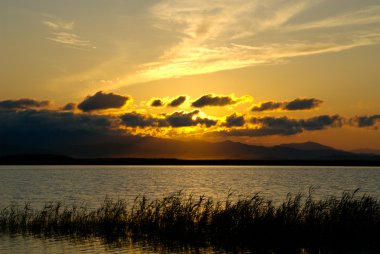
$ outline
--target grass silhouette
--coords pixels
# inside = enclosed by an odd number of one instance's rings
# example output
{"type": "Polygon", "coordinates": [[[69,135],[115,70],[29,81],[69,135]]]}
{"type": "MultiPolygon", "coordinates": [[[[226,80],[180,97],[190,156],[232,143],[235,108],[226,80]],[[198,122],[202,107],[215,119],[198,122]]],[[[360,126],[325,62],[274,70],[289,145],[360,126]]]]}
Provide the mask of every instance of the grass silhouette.
{"type": "Polygon", "coordinates": [[[10,206],[3,209],[0,213],[0,232],[5,233],[21,233],[36,234],[48,236],[55,235],[98,236],[109,238],[131,237],[155,239],[162,241],[174,241],[188,244],[197,243],[219,246],[248,246],[279,247],[283,246],[322,247],[331,248],[338,247],[379,249],[380,223],[380,202],[375,198],[367,195],[357,196],[355,191],[343,193],[341,197],[330,197],[320,200],[314,200],[311,193],[307,195],[300,194],[294,195],[288,195],[285,201],[278,205],[274,205],[272,201],[266,199],[258,194],[232,201],[230,194],[224,201],[215,201],[204,196],[196,197],[191,195],[187,196],[180,193],[169,195],[161,199],[151,201],[144,197],[136,198],[132,206],[128,206],[126,201],[106,198],[101,206],[97,209],[90,210],[84,206],[65,206],[59,202],[48,203],[40,210],[32,209],[29,203],[22,207],[10,206]]]}

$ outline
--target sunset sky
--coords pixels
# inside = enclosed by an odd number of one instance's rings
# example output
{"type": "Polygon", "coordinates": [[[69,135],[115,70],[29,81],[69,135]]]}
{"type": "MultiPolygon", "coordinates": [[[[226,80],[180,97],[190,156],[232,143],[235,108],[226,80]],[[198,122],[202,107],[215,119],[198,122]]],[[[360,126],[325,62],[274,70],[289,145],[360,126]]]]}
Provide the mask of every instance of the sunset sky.
{"type": "Polygon", "coordinates": [[[211,141],[232,140],[250,144],[267,145],[296,142],[313,141],[338,148],[349,150],[365,148],[380,149],[380,24],[380,2],[376,0],[255,0],[215,1],[193,0],[135,0],[0,0],[0,135],[31,134],[42,130],[48,133],[60,129],[108,132],[117,132],[122,135],[137,135],[179,139],[199,139],[211,141]]]}

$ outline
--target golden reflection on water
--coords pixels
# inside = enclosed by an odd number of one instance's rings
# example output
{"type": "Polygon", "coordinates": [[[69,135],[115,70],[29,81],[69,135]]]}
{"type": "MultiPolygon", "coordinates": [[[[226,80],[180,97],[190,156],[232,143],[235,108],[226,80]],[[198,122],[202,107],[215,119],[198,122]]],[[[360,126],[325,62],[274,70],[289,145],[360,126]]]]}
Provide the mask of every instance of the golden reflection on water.
{"type": "Polygon", "coordinates": [[[352,191],[360,187],[360,193],[366,193],[376,197],[380,197],[380,168],[372,167],[361,168],[355,167],[319,167],[243,166],[1,166],[0,171],[0,209],[10,204],[15,203],[22,205],[26,202],[30,202],[35,208],[41,208],[46,202],[59,201],[69,205],[85,203],[86,207],[98,208],[106,196],[115,199],[122,199],[132,202],[138,196],[144,195],[150,199],[159,199],[170,194],[181,190],[188,194],[203,195],[219,200],[225,200],[231,190],[237,199],[240,196],[250,196],[258,192],[263,196],[275,202],[282,202],[288,193],[308,192],[310,186],[315,186],[314,198],[321,198],[331,195],[340,196],[343,191],[352,191]]]}

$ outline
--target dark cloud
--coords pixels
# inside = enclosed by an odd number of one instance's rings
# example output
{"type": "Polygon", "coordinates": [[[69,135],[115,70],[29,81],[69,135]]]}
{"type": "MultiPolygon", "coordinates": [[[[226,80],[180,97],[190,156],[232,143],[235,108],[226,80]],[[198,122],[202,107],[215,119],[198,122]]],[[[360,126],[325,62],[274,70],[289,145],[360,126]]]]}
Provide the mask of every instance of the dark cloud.
{"type": "Polygon", "coordinates": [[[94,95],[93,96],[89,96],[82,102],[78,105],[78,108],[85,112],[115,108],[120,108],[125,105],[128,100],[130,100],[130,97],[126,96],[118,95],[111,93],[103,93],[101,90],[94,95]]]}
{"type": "Polygon", "coordinates": [[[150,106],[155,107],[160,107],[164,106],[164,104],[162,100],[160,99],[155,99],[151,102],[150,106]]]}
{"type": "Polygon", "coordinates": [[[380,116],[378,113],[377,115],[363,116],[357,116],[349,120],[352,125],[362,128],[365,127],[374,127],[378,121],[379,123],[380,121],[380,116]]]}
{"type": "Polygon", "coordinates": [[[328,116],[330,115],[322,115],[320,116],[314,117],[307,119],[290,119],[286,117],[274,118],[276,117],[252,118],[251,121],[252,123],[257,124],[261,124],[263,129],[271,130],[279,133],[279,135],[290,135],[302,132],[304,130],[310,131],[326,129],[328,127],[342,127],[342,118],[337,115],[328,116]]]}
{"type": "Polygon", "coordinates": [[[245,121],[244,116],[240,116],[235,113],[226,118],[226,124],[224,124],[228,127],[232,127],[236,126],[239,127],[244,125],[245,123],[245,121]]]}
{"type": "Polygon", "coordinates": [[[173,107],[177,107],[184,103],[186,100],[186,96],[180,96],[170,102],[168,105],[168,106],[173,107]]]}
{"type": "Polygon", "coordinates": [[[42,108],[48,106],[50,102],[47,100],[40,101],[32,99],[26,98],[22,99],[16,100],[8,100],[0,101],[0,109],[23,109],[42,108]]]}
{"type": "Polygon", "coordinates": [[[69,103],[65,105],[62,109],[65,111],[71,111],[75,109],[76,108],[76,104],[74,103],[69,103]]]}
{"type": "Polygon", "coordinates": [[[57,130],[100,130],[104,131],[110,129],[116,118],[110,116],[82,114],[75,114],[72,112],[65,112],[46,110],[25,110],[23,111],[7,110],[5,111],[0,111],[0,118],[2,123],[0,129],[0,131],[10,130],[8,131],[23,130],[32,132],[35,131],[40,131],[44,130],[48,131],[57,130]]]}
{"type": "Polygon", "coordinates": [[[211,94],[206,94],[208,95],[203,95],[203,96],[199,98],[191,104],[192,107],[196,107],[201,108],[207,106],[222,106],[231,105],[237,103],[238,101],[229,96],[218,96],[211,94]]]}
{"type": "Polygon", "coordinates": [[[259,125],[255,128],[239,129],[235,129],[222,131],[213,133],[212,135],[221,136],[247,136],[256,137],[277,135],[284,136],[288,136],[298,134],[304,131],[312,131],[325,129],[329,127],[341,127],[343,121],[341,117],[337,115],[330,116],[326,115],[321,115],[323,116],[319,116],[307,119],[290,119],[286,117],[281,117],[277,118],[273,117],[251,118],[251,123],[259,125]]]}
{"type": "Polygon", "coordinates": [[[125,126],[130,127],[139,127],[143,128],[148,127],[184,127],[200,125],[204,125],[208,127],[216,125],[217,121],[210,119],[206,118],[194,117],[199,114],[199,110],[194,111],[190,112],[179,111],[181,112],[175,112],[169,115],[161,115],[161,117],[157,117],[149,115],[142,114],[134,112],[123,114],[120,118],[125,126]]]}
{"type": "Polygon", "coordinates": [[[199,124],[208,126],[209,127],[217,124],[217,121],[212,120],[207,118],[202,118],[198,117],[194,118],[194,116],[198,115],[200,111],[199,110],[195,110],[191,112],[185,112],[181,111],[179,112],[175,112],[172,114],[167,116],[166,119],[169,125],[173,127],[178,127],[195,126],[199,124]]]}
{"type": "Polygon", "coordinates": [[[0,155],[10,154],[25,153],[64,154],[64,155],[90,157],[107,156],[119,156],[123,155],[122,149],[126,149],[129,141],[138,138],[130,135],[124,130],[118,129],[120,122],[119,118],[111,116],[97,115],[93,115],[84,113],[80,114],[76,114],[72,112],[41,110],[0,110],[0,155]]]}
{"type": "Polygon", "coordinates": [[[256,106],[252,108],[252,111],[258,112],[265,111],[269,111],[279,109],[283,106],[283,104],[282,102],[278,102],[268,101],[263,103],[259,105],[261,106],[256,106]]]}
{"type": "Polygon", "coordinates": [[[305,120],[299,120],[300,123],[303,129],[309,131],[326,129],[324,128],[328,127],[341,127],[343,122],[343,118],[338,115],[328,116],[330,115],[324,115],[315,117],[305,120]]]}
{"type": "Polygon", "coordinates": [[[304,110],[313,109],[320,106],[320,105],[323,101],[320,100],[315,98],[299,98],[289,102],[277,102],[271,101],[265,102],[260,104],[260,106],[253,106],[252,111],[258,112],[275,110],[279,109],[291,111],[294,110],[304,110]]]}
{"type": "Polygon", "coordinates": [[[148,127],[162,127],[167,125],[165,120],[155,117],[153,117],[149,115],[142,114],[135,112],[132,112],[124,114],[119,118],[122,120],[123,125],[127,126],[128,127],[139,127],[143,128],[148,127]]]}
{"type": "Polygon", "coordinates": [[[292,135],[303,132],[302,131],[302,127],[299,122],[299,120],[291,119],[284,117],[277,118],[273,117],[266,117],[262,118],[252,118],[251,121],[252,123],[261,125],[262,126],[257,129],[255,129],[256,136],[282,135],[292,135]]]}
{"type": "Polygon", "coordinates": [[[250,137],[258,137],[269,136],[278,135],[285,136],[294,135],[298,133],[300,133],[301,132],[295,129],[286,129],[280,130],[282,129],[262,128],[251,128],[249,129],[235,129],[223,131],[215,132],[216,133],[211,133],[212,136],[221,136],[250,137]]]}
{"type": "Polygon", "coordinates": [[[217,125],[218,121],[207,118],[198,118],[194,121],[198,124],[205,125],[208,127],[209,127],[217,125]]]}
{"type": "Polygon", "coordinates": [[[318,107],[322,102],[321,100],[313,98],[299,98],[289,102],[287,102],[284,107],[285,110],[305,110],[312,109],[318,107]]]}
{"type": "Polygon", "coordinates": [[[169,125],[175,127],[180,127],[193,126],[198,124],[192,118],[198,114],[199,114],[199,110],[195,110],[191,112],[186,112],[182,111],[178,112],[175,112],[170,115],[167,116],[166,119],[169,125]]]}

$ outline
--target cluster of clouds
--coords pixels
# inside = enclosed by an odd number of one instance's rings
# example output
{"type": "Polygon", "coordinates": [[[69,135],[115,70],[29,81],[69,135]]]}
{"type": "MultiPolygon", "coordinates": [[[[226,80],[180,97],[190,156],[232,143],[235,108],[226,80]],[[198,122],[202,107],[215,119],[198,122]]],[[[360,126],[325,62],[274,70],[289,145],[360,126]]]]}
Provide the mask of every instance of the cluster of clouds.
{"type": "Polygon", "coordinates": [[[376,126],[376,123],[379,122],[380,122],[380,114],[375,114],[377,115],[361,116],[357,116],[351,119],[351,123],[359,127],[371,127],[376,126]]]}
{"type": "MultiPolygon", "coordinates": [[[[285,116],[280,117],[270,116],[255,116],[248,114],[234,113],[224,117],[209,117],[199,109],[188,111],[181,110],[170,113],[152,114],[145,111],[135,111],[127,112],[125,107],[133,100],[130,96],[99,92],[87,97],[80,104],[69,103],[58,109],[52,109],[50,101],[29,99],[7,100],[0,101],[0,132],[4,135],[8,132],[17,130],[27,132],[40,131],[44,130],[48,132],[59,130],[82,130],[94,132],[115,132],[127,134],[135,134],[145,130],[154,129],[177,129],[185,127],[198,127],[193,130],[202,135],[207,135],[227,137],[241,136],[256,137],[271,136],[275,135],[284,136],[296,135],[308,131],[317,131],[329,128],[340,128],[344,126],[373,129],[377,129],[380,123],[380,114],[366,115],[345,118],[339,115],[321,115],[303,119],[296,119],[285,116]],[[106,110],[111,109],[124,109],[117,113],[109,114],[106,110]]],[[[250,113],[274,110],[285,110],[285,111],[314,109],[321,105],[322,101],[315,98],[300,98],[290,101],[274,102],[270,100],[252,108],[250,113]]],[[[191,102],[190,106],[200,108],[211,106],[218,107],[234,105],[245,99],[246,97],[237,98],[233,96],[223,95],[206,94],[191,102]]],[[[183,94],[169,100],[154,99],[151,104],[152,108],[158,105],[170,107],[179,107],[189,98],[183,94]]]]}
{"type": "Polygon", "coordinates": [[[207,127],[215,126],[219,121],[204,117],[199,117],[200,110],[195,110],[190,112],[178,111],[171,114],[163,114],[156,116],[134,112],[128,113],[121,115],[122,122],[124,126],[129,127],[138,127],[142,128],[151,127],[175,127],[173,128],[182,127],[188,127],[192,126],[203,125],[207,127]]]}
{"type": "Polygon", "coordinates": [[[0,132],[9,131],[29,131],[31,134],[36,131],[56,131],[60,130],[77,131],[85,130],[88,131],[108,131],[115,128],[115,117],[107,115],[94,115],[82,113],[78,114],[71,112],[50,110],[42,109],[44,110],[29,109],[24,110],[0,110],[0,117],[1,121],[0,132]]]}
{"type": "Polygon", "coordinates": [[[166,105],[166,106],[171,107],[178,107],[180,106],[186,101],[187,97],[188,96],[182,95],[181,95],[176,98],[171,100],[168,102],[166,102],[162,99],[156,98],[152,99],[151,103],[150,104],[151,107],[162,107],[166,105]]]}
{"type": "MultiPolygon", "coordinates": [[[[259,112],[280,110],[287,111],[306,110],[310,110],[318,108],[323,102],[322,100],[315,98],[297,98],[291,101],[285,101],[281,102],[271,101],[263,102],[258,105],[253,106],[251,110],[254,112],[259,112]]],[[[202,96],[191,102],[191,107],[199,108],[210,107],[218,107],[229,106],[234,105],[240,102],[247,102],[251,101],[251,96],[245,96],[237,98],[232,95],[223,95],[207,94],[202,96]]],[[[166,106],[171,107],[177,107],[181,105],[186,101],[187,97],[186,95],[181,95],[176,98],[171,100],[172,101],[165,102],[165,99],[155,98],[152,99],[149,105],[152,107],[162,107],[166,106]]]]}
{"type": "MultiPolygon", "coordinates": [[[[249,96],[244,96],[236,99],[233,95],[220,95],[210,94],[206,94],[202,96],[191,102],[191,107],[199,108],[208,107],[221,107],[225,106],[234,105],[240,102],[250,101],[251,97],[249,96]]],[[[171,100],[166,103],[164,99],[157,98],[153,98],[150,103],[150,107],[161,107],[165,106],[172,107],[177,107],[183,104],[187,99],[187,95],[181,95],[176,98],[171,100]]]]}
{"type": "MultiPolygon", "coordinates": [[[[271,136],[275,135],[286,136],[298,134],[307,131],[311,131],[322,130],[331,127],[342,127],[344,119],[338,115],[323,115],[305,119],[293,119],[286,117],[263,117],[259,118],[253,117],[247,121],[255,126],[250,128],[228,129],[210,133],[210,135],[217,136],[245,136],[252,137],[271,136]]],[[[243,126],[245,122],[244,118],[235,114],[227,117],[226,127],[236,126],[243,126]]]]}
{"type": "MultiPolygon", "coordinates": [[[[64,110],[72,110],[77,108],[84,112],[90,112],[111,109],[120,109],[133,100],[130,96],[119,95],[112,93],[105,93],[100,91],[91,96],[87,96],[80,104],[70,103],[64,106],[64,110]]],[[[252,107],[251,111],[255,112],[259,112],[279,110],[289,111],[302,110],[309,110],[318,108],[322,104],[322,100],[315,98],[298,98],[291,101],[286,101],[280,102],[270,101],[264,102],[257,106],[252,107]]],[[[253,99],[249,96],[236,97],[233,95],[224,95],[206,94],[191,102],[190,106],[195,108],[231,106],[243,102],[248,102],[253,99]]],[[[149,104],[150,107],[178,107],[184,104],[187,99],[188,101],[188,96],[184,95],[180,95],[171,99],[152,98],[149,104]]]]}

